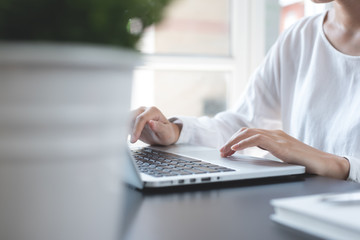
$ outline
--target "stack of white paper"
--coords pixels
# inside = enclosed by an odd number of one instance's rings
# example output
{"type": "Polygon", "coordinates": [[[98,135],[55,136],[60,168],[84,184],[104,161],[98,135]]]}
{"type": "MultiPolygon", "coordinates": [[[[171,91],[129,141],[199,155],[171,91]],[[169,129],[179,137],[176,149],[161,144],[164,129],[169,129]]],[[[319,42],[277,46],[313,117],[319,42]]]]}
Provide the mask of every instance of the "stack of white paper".
{"type": "Polygon", "coordinates": [[[304,232],[315,235],[322,238],[331,239],[360,239],[360,192],[351,192],[353,193],[339,194],[325,194],[291,198],[277,199],[271,201],[271,205],[273,205],[275,212],[271,217],[271,219],[279,223],[304,232]]]}

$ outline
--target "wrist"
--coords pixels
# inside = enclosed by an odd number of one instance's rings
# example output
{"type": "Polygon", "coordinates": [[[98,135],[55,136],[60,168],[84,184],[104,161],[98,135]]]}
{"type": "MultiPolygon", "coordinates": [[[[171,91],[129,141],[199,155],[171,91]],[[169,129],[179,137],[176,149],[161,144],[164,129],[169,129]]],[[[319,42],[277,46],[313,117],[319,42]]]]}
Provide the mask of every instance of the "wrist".
{"type": "Polygon", "coordinates": [[[327,153],[324,153],[324,155],[321,162],[323,163],[317,174],[324,176],[336,178],[345,180],[348,178],[350,169],[350,164],[348,160],[346,158],[339,156],[327,153]]]}
{"type": "Polygon", "coordinates": [[[174,135],[174,140],[172,144],[175,144],[178,140],[179,139],[182,128],[182,124],[178,123],[171,123],[173,129],[174,135]]]}
{"type": "Polygon", "coordinates": [[[341,169],[341,174],[340,178],[344,180],[347,180],[349,176],[350,170],[350,163],[348,159],[344,157],[339,157],[339,158],[338,162],[339,160],[338,166],[339,164],[339,169],[341,169]]]}

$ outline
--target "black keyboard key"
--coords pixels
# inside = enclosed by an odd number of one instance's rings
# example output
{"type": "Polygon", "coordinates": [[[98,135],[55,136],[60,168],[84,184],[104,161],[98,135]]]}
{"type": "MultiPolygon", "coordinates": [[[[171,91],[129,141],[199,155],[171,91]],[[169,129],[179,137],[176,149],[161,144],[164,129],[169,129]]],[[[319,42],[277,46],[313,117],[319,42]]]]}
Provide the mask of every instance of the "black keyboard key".
{"type": "Polygon", "coordinates": [[[185,165],[184,168],[189,168],[190,169],[194,167],[193,165],[185,165]]]}
{"type": "Polygon", "coordinates": [[[228,169],[222,169],[219,171],[224,172],[231,172],[236,170],[232,169],[226,168],[228,169]]]}
{"type": "Polygon", "coordinates": [[[195,159],[191,159],[191,162],[197,163],[198,162],[203,162],[203,161],[195,159]]]}

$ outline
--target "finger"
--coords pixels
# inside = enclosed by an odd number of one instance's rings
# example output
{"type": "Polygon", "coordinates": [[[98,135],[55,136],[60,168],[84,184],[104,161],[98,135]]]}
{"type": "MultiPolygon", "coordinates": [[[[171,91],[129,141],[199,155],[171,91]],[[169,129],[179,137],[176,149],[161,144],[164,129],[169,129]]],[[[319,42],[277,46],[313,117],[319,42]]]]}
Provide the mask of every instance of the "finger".
{"type": "Polygon", "coordinates": [[[146,107],[140,107],[130,112],[130,133],[128,134],[132,134],[134,126],[135,126],[135,122],[136,118],[146,110],[146,107]]]}
{"type": "Polygon", "coordinates": [[[133,131],[132,133],[130,142],[133,143],[135,143],[139,138],[147,122],[153,118],[153,116],[152,112],[147,109],[142,113],[137,116],[136,117],[134,121],[133,131]]]}
{"type": "Polygon", "coordinates": [[[225,144],[226,145],[224,145],[220,148],[220,152],[224,152],[229,151],[229,144],[236,138],[238,134],[242,133],[242,132],[248,128],[244,127],[242,128],[231,137],[225,144]]]}
{"type": "Polygon", "coordinates": [[[166,135],[164,134],[168,133],[166,124],[165,124],[160,121],[158,121],[150,120],[148,123],[151,130],[157,135],[161,138],[161,136],[166,135]]]}
{"type": "Polygon", "coordinates": [[[160,140],[156,134],[154,133],[149,124],[148,122],[147,124],[145,124],[143,131],[142,131],[140,136],[139,139],[146,143],[151,144],[149,145],[161,144],[160,140]]]}
{"type": "Polygon", "coordinates": [[[233,145],[241,141],[254,135],[262,133],[263,134],[265,133],[264,130],[260,129],[250,128],[242,128],[235,134],[233,136],[220,150],[222,154],[224,157],[232,155],[235,152],[231,148],[233,145]]]}
{"type": "Polygon", "coordinates": [[[130,116],[131,122],[134,122],[137,116],[143,113],[146,109],[146,107],[140,107],[136,109],[132,111],[131,110],[130,116]]]}
{"type": "Polygon", "coordinates": [[[145,111],[147,109],[144,107],[140,107],[136,109],[131,111],[129,115],[130,117],[130,123],[129,130],[128,134],[132,134],[135,123],[135,121],[136,117],[145,111]]]}
{"type": "Polygon", "coordinates": [[[236,152],[234,151],[230,149],[231,150],[229,150],[226,152],[221,152],[221,157],[227,157],[232,155],[236,152]]]}
{"type": "Polygon", "coordinates": [[[271,149],[271,145],[272,141],[269,137],[263,134],[256,134],[241,141],[231,146],[231,149],[234,151],[238,151],[251,147],[257,147],[261,148],[265,150],[271,149]]]}
{"type": "Polygon", "coordinates": [[[147,123],[151,120],[160,121],[165,123],[168,121],[156,107],[149,107],[151,108],[147,108],[144,112],[137,116],[134,122],[133,133],[132,132],[131,142],[134,143],[139,139],[144,128],[147,123]]]}

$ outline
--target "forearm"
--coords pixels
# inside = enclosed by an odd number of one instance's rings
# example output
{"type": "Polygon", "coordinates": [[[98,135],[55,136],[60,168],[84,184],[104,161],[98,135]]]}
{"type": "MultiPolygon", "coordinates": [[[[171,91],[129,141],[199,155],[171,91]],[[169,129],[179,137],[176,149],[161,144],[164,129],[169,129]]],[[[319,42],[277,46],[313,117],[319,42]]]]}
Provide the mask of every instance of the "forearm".
{"type": "Polygon", "coordinates": [[[330,177],[340,179],[347,179],[349,175],[350,167],[350,163],[346,158],[325,152],[318,149],[312,147],[301,142],[297,142],[297,144],[290,144],[290,147],[286,147],[283,149],[288,149],[288,151],[293,157],[289,156],[288,158],[284,157],[285,160],[290,163],[299,164],[305,166],[308,173],[316,174],[322,176],[330,177]]]}
{"type": "Polygon", "coordinates": [[[324,176],[341,179],[346,180],[348,177],[350,168],[350,164],[348,160],[346,158],[327,153],[323,153],[321,157],[318,160],[318,166],[314,169],[314,173],[315,173],[319,175],[324,176]]]}
{"type": "Polygon", "coordinates": [[[306,166],[307,172],[312,173],[323,176],[341,179],[347,179],[349,174],[350,167],[350,163],[346,158],[335,155],[328,153],[315,149],[312,151],[308,151],[309,155],[303,158],[304,164],[302,164],[306,166]]]}

